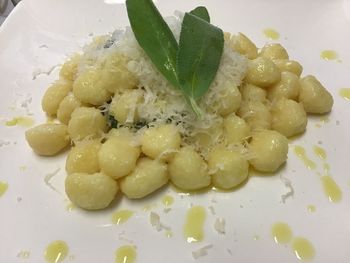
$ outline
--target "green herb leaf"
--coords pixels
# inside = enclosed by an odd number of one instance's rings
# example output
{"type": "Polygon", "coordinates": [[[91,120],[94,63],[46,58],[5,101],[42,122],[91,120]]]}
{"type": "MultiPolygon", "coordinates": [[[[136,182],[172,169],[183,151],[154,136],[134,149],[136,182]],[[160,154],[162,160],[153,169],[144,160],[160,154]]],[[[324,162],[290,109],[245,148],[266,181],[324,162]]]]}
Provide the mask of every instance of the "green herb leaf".
{"type": "Polygon", "coordinates": [[[190,14],[192,14],[200,18],[201,18],[209,23],[210,23],[210,18],[209,14],[207,10],[204,6],[199,6],[197,7],[191,11],[190,10],[190,14]]]}
{"type": "Polygon", "coordinates": [[[133,31],[138,42],[156,67],[173,86],[179,87],[176,70],[176,58],[178,49],[178,45],[172,32],[151,0],[127,0],[126,4],[129,20],[133,31]]]}
{"type": "Polygon", "coordinates": [[[182,91],[184,93],[197,115],[201,115],[198,107],[196,101],[205,94],[214,79],[218,69],[223,51],[224,37],[222,30],[210,24],[204,20],[196,16],[189,13],[186,13],[183,20],[180,38],[179,49],[177,57],[177,72],[182,91]]]}

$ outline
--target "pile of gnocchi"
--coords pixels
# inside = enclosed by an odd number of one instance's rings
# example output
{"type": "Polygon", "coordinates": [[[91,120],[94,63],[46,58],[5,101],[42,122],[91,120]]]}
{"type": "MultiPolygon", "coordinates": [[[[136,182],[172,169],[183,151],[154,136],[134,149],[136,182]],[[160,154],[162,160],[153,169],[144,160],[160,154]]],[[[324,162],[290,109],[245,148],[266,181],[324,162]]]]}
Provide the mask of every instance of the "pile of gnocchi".
{"type": "MultiPolygon", "coordinates": [[[[288,137],[300,134],[306,130],[308,113],[323,114],[331,111],[333,103],[332,96],[315,77],[310,75],[301,77],[303,67],[296,61],[290,60],[286,49],[279,44],[266,44],[261,50],[243,34],[233,35],[226,33],[225,40],[233,50],[247,58],[248,66],[244,79],[239,87],[239,96],[234,99],[235,105],[225,105],[225,111],[216,112],[222,120],[220,127],[208,127],[207,134],[212,134],[218,130],[222,137],[219,142],[214,141],[204,154],[198,147],[190,143],[179,130],[176,123],[166,120],[155,125],[143,125],[137,129],[126,125],[119,125],[115,127],[111,124],[111,118],[120,124],[126,123],[130,112],[129,104],[142,101],[142,93],[137,91],[138,80],[127,68],[127,58],[119,55],[107,58],[104,63],[79,73],[79,66],[85,55],[73,55],[61,68],[58,80],[47,89],[42,100],[42,109],[49,117],[54,117],[55,121],[39,125],[26,131],[25,136],[28,143],[37,155],[53,156],[70,147],[66,162],[66,170],[65,189],[68,197],[74,204],[84,209],[94,210],[106,208],[116,197],[119,191],[129,199],[139,199],[151,194],[170,182],[178,188],[187,191],[191,191],[213,186],[220,189],[232,189],[248,179],[250,167],[260,172],[269,173],[275,172],[286,162],[288,153],[288,137]],[[113,97],[118,96],[119,100],[115,101],[113,97]]],[[[208,136],[199,140],[208,140],[208,136]]]]}

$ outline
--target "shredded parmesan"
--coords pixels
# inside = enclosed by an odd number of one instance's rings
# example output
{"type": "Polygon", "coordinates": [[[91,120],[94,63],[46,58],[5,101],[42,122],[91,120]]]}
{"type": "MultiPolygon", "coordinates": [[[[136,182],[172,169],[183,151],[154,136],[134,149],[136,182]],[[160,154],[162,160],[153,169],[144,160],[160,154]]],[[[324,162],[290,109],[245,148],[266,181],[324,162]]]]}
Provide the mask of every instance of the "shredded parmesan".
{"type": "Polygon", "coordinates": [[[211,244],[204,246],[201,248],[192,252],[192,255],[194,259],[197,259],[204,256],[208,255],[208,250],[212,248],[214,246],[211,244]]]}
{"type": "Polygon", "coordinates": [[[60,194],[60,192],[51,184],[50,180],[56,175],[57,175],[61,168],[57,168],[54,172],[46,174],[44,180],[45,184],[54,191],[60,194]]]}
{"type": "Polygon", "coordinates": [[[214,224],[214,227],[216,231],[220,234],[224,234],[226,233],[225,230],[225,219],[221,218],[217,218],[214,224]]]}
{"type": "Polygon", "coordinates": [[[294,189],[292,185],[292,182],[287,178],[281,175],[280,178],[280,179],[285,186],[288,190],[286,193],[281,196],[281,199],[284,204],[288,198],[292,198],[294,195],[294,189]]]}
{"type": "Polygon", "coordinates": [[[163,230],[163,229],[170,232],[171,228],[161,223],[159,214],[155,213],[156,212],[151,212],[150,215],[150,222],[153,227],[155,227],[155,228],[158,232],[163,230]]]}

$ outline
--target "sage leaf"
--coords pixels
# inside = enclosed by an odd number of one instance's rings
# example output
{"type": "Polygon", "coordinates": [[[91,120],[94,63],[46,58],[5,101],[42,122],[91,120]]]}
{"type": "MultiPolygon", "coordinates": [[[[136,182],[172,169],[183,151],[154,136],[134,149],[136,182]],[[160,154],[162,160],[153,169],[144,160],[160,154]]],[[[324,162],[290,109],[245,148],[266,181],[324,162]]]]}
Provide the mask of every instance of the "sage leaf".
{"type": "Polygon", "coordinates": [[[204,6],[199,6],[197,7],[191,11],[190,10],[190,14],[192,14],[200,18],[201,18],[209,23],[210,23],[210,18],[209,14],[207,10],[204,6]]]}
{"type": "Polygon", "coordinates": [[[131,27],[139,44],[149,57],[155,66],[170,83],[175,87],[179,87],[176,70],[176,60],[178,48],[178,44],[172,32],[151,0],[127,0],[126,3],[127,11],[131,27]]]}
{"type": "Polygon", "coordinates": [[[222,30],[210,24],[204,20],[190,13],[185,13],[180,34],[179,49],[177,57],[177,73],[182,92],[190,103],[197,115],[201,115],[200,110],[197,105],[196,101],[206,93],[215,77],[219,66],[223,50],[224,40],[224,36],[222,30]]]}

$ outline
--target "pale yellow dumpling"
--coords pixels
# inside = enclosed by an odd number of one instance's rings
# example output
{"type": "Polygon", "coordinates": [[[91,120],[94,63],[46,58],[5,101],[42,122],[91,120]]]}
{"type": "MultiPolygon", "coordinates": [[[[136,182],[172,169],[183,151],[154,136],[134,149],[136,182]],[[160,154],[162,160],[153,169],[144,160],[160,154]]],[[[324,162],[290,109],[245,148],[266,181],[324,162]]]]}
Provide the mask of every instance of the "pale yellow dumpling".
{"type": "Polygon", "coordinates": [[[251,130],[262,129],[270,129],[271,127],[271,123],[272,119],[271,114],[269,109],[264,103],[257,101],[245,101],[241,106],[240,110],[238,111],[238,115],[246,121],[249,126],[251,130]]]}
{"type": "Polygon", "coordinates": [[[65,182],[65,190],[67,195],[72,202],[79,207],[89,210],[94,210],[103,209],[107,207],[114,199],[118,191],[118,187],[117,182],[110,177],[102,173],[86,174],[88,173],[74,173],[67,176],[65,182]]]}
{"type": "Polygon", "coordinates": [[[245,81],[248,83],[256,85],[260,87],[266,88],[271,86],[279,81],[281,77],[281,73],[278,67],[268,58],[262,57],[258,57],[258,58],[248,62],[248,70],[246,74],[245,81]]]}
{"type": "Polygon", "coordinates": [[[47,113],[49,115],[53,116],[57,114],[57,111],[61,102],[67,95],[71,90],[72,88],[72,83],[68,81],[64,81],[60,80],[52,84],[46,91],[43,97],[41,102],[43,111],[47,113]]]}
{"type": "Polygon", "coordinates": [[[274,172],[287,160],[288,148],[288,139],[277,131],[269,130],[260,130],[262,131],[257,131],[252,134],[252,139],[249,146],[250,153],[252,157],[248,162],[257,170],[263,172],[274,172]]]}
{"type": "Polygon", "coordinates": [[[159,160],[154,160],[147,158],[141,158],[137,163],[136,167],[133,172],[129,175],[120,179],[119,182],[121,190],[127,197],[131,199],[135,199],[142,198],[152,193],[160,188],[168,182],[167,165],[159,160]]]}
{"type": "Polygon", "coordinates": [[[112,136],[103,144],[99,152],[98,157],[102,172],[116,179],[120,178],[127,175],[132,172],[136,165],[136,162],[140,154],[140,148],[134,145],[132,139],[123,138],[119,138],[116,136],[112,136]]]}
{"type": "Polygon", "coordinates": [[[206,129],[198,129],[197,132],[193,137],[194,144],[203,151],[207,151],[210,147],[216,144],[218,140],[220,140],[223,134],[223,121],[219,121],[221,122],[217,123],[206,129]]]}
{"type": "Polygon", "coordinates": [[[208,163],[209,168],[212,172],[212,184],[216,187],[223,189],[229,189],[237,186],[247,179],[249,170],[249,166],[248,162],[240,153],[226,149],[222,147],[218,147],[209,154],[208,163]]]}
{"type": "Polygon", "coordinates": [[[30,146],[37,154],[47,156],[55,155],[70,144],[70,139],[67,130],[67,126],[62,124],[46,123],[47,124],[42,124],[32,128],[26,131],[25,136],[27,141],[30,146]]]}
{"type": "Polygon", "coordinates": [[[160,126],[147,129],[141,139],[142,151],[144,154],[154,159],[159,157],[163,159],[167,159],[173,155],[175,151],[177,151],[180,147],[181,139],[180,134],[176,126],[170,124],[160,125],[160,126]]]}
{"type": "Polygon", "coordinates": [[[307,115],[304,109],[302,104],[297,102],[293,100],[283,98],[276,102],[272,109],[272,129],[276,130],[285,136],[288,137],[302,133],[306,130],[307,122],[307,115]]]}
{"type": "Polygon", "coordinates": [[[144,92],[140,90],[131,90],[129,91],[125,91],[122,95],[116,94],[113,98],[109,108],[109,113],[120,123],[133,123],[138,121],[139,119],[137,106],[142,102],[144,96],[144,92]]]}
{"type": "Polygon", "coordinates": [[[207,165],[198,153],[191,147],[187,146],[180,149],[170,161],[168,167],[170,179],[174,185],[182,189],[187,190],[195,190],[203,188],[209,185],[211,181],[210,175],[208,173],[207,165]]]}
{"type": "Polygon", "coordinates": [[[227,144],[238,144],[242,143],[244,139],[245,139],[249,136],[250,132],[250,130],[249,126],[245,121],[245,120],[239,117],[234,114],[227,116],[224,120],[224,137],[226,140],[227,144]]]}
{"type": "Polygon", "coordinates": [[[329,112],[332,108],[333,104],[333,97],[315,77],[311,75],[308,75],[300,80],[301,87],[300,88],[299,101],[303,103],[306,112],[311,113],[316,113],[320,114],[329,112]]]}
{"type": "Polygon", "coordinates": [[[256,101],[265,103],[267,95],[267,91],[264,89],[254,85],[252,84],[247,84],[249,83],[242,85],[241,90],[242,100],[245,101],[256,101]]]}
{"type": "Polygon", "coordinates": [[[293,73],[286,71],[281,73],[281,80],[270,88],[268,90],[268,99],[271,101],[282,98],[297,100],[298,98],[300,88],[299,77],[293,73]]]}
{"type": "Polygon", "coordinates": [[[100,68],[91,68],[83,72],[79,75],[74,82],[73,87],[73,92],[75,97],[80,101],[84,103],[99,106],[105,103],[111,99],[112,95],[107,90],[103,88],[103,84],[101,79],[102,71],[100,68]]]}
{"type": "Polygon", "coordinates": [[[59,73],[60,78],[65,79],[70,81],[74,81],[76,77],[78,69],[78,65],[80,61],[80,55],[78,54],[76,54],[73,56],[67,61],[63,64],[61,69],[59,73]]]}
{"type": "Polygon", "coordinates": [[[259,54],[259,56],[265,57],[271,59],[271,60],[280,59],[289,59],[289,56],[286,50],[281,44],[275,43],[269,43],[271,44],[266,44],[261,50],[259,54]]]}
{"type": "Polygon", "coordinates": [[[111,93],[115,93],[119,90],[131,89],[136,87],[138,82],[136,77],[127,69],[127,65],[128,61],[127,57],[119,53],[109,55],[104,62],[100,76],[100,85],[105,89],[111,93]]]}
{"type": "Polygon", "coordinates": [[[82,142],[73,147],[67,157],[66,164],[66,170],[68,174],[77,173],[96,173],[100,171],[100,167],[98,159],[98,153],[101,147],[101,143],[98,141],[85,141],[87,142],[82,142]]]}
{"type": "Polygon", "coordinates": [[[94,138],[101,137],[106,130],[107,130],[107,126],[106,119],[101,113],[98,109],[91,107],[80,107],[75,109],[71,115],[71,118],[68,125],[68,132],[73,141],[82,140],[87,137],[90,138],[94,138]]]}
{"type": "Polygon", "coordinates": [[[254,59],[256,58],[258,54],[256,45],[246,36],[242,33],[238,33],[238,35],[234,36],[232,36],[231,41],[231,47],[236,51],[243,55],[244,55],[249,59],[254,59]]]}
{"type": "Polygon", "coordinates": [[[66,124],[68,124],[71,117],[71,115],[74,110],[82,105],[80,101],[75,97],[73,93],[70,93],[63,99],[59,105],[57,112],[57,117],[60,122],[66,124]]]}
{"type": "Polygon", "coordinates": [[[231,82],[226,82],[220,89],[220,91],[216,94],[216,98],[213,107],[217,113],[221,115],[221,116],[225,116],[231,113],[235,112],[239,109],[241,102],[241,94],[238,88],[230,83],[231,82]]]}
{"type": "Polygon", "coordinates": [[[283,71],[287,71],[293,73],[299,77],[300,77],[301,74],[303,70],[303,68],[299,62],[293,60],[283,59],[274,59],[273,61],[278,68],[283,72],[283,71]]]}

